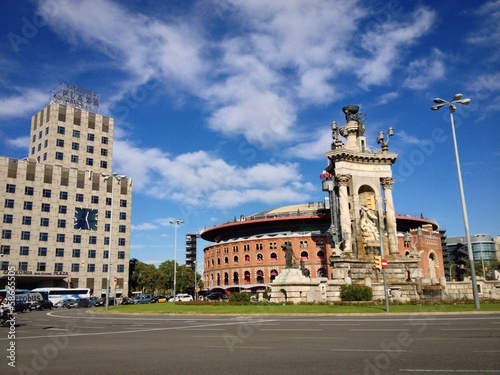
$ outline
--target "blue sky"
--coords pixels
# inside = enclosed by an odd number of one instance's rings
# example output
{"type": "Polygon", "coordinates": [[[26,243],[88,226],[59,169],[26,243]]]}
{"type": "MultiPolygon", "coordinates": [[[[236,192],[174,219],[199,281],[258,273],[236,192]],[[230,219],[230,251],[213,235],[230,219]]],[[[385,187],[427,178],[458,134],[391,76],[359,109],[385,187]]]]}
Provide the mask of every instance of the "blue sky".
{"type": "MultiPolygon", "coordinates": [[[[64,81],[101,94],[101,113],[115,117],[114,171],[134,178],[131,248],[131,256],[152,264],[174,258],[174,226],[169,224],[170,218],[186,221],[178,227],[177,260],[184,264],[184,234],[275,207],[324,199],[319,176],[326,165],[325,154],[331,146],[330,121],[345,122],[341,107],[358,103],[365,118],[368,145],[376,148],[377,133],[391,126],[396,130],[388,146],[400,155],[393,169],[396,180],[393,190],[396,212],[435,219],[450,237],[465,234],[448,109],[430,111],[435,96],[450,100],[458,91],[473,101],[470,106],[457,108],[455,121],[471,233],[500,234],[500,146],[500,97],[500,1],[428,1],[240,0],[19,1],[7,0],[0,7],[0,155],[21,158],[28,154],[30,116],[48,104],[50,90],[64,81]]],[[[205,242],[199,241],[198,261],[202,261],[205,242]]]]}

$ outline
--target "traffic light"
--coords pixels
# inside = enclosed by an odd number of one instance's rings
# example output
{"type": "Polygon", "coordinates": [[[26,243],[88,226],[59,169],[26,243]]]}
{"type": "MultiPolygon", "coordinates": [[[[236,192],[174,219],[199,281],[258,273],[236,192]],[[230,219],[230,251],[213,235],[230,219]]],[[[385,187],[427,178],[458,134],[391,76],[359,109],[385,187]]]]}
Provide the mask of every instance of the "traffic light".
{"type": "Polygon", "coordinates": [[[380,270],[382,269],[382,260],[381,256],[376,255],[374,258],[374,267],[380,270]]]}

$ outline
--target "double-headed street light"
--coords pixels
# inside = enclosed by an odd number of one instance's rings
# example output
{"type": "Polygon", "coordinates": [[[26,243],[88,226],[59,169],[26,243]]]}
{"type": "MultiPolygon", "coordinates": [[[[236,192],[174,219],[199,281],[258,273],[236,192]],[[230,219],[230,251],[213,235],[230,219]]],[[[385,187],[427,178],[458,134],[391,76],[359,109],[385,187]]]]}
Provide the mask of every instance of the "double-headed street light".
{"type": "Polygon", "coordinates": [[[177,231],[178,225],[182,224],[185,222],[182,220],[177,220],[173,219],[175,220],[170,220],[169,223],[174,225],[174,277],[173,294],[174,300],[176,296],[176,274],[177,264],[176,260],[177,240],[177,231]]]}
{"type": "Polygon", "coordinates": [[[458,148],[456,138],[453,114],[457,108],[455,104],[469,105],[471,101],[470,99],[462,99],[462,94],[457,93],[450,102],[440,98],[435,98],[434,101],[435,105],[430,108],[433,110],[438,110],[446,104],[449,108],[452,132],[455,154],[458,178],[461,200],[466,240],[467,242],[468,254],[470,261],[470,268],[474,301],[476,310],[480,308],[476,278],[474,260],[470,236],[467,212],[461,173],[458,148]]]}
{"type": "Polygon", "coordinates": [[[113,232],[113,228],[114,194],[114,181],[120,182],[122,179],[126,179],[128,177],[123,175],[119,175],[116,173],[111,174],[113,175],[102,174],[104,181],[108,181],[111,177],[111,199],[110,206],[111,204],[110,216],[110,226],[109,233],[110,231],[109,239],[108,256],[107,279],[105,309],[109,311],[110,287],[111,265],[112,236],[113,232]]]}

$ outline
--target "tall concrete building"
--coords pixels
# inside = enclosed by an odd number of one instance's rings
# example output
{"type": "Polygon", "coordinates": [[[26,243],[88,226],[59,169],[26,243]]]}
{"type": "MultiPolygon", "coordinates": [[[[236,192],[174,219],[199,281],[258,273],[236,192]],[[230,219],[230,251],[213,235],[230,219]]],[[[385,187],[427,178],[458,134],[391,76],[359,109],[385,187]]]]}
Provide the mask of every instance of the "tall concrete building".
{"type": "Polygon", "coordinates": [[[55,286],[89,287],[95,296],[103,296],[110,280],[111,295],[128,295],[128,273],[130,253],[130,233],[132,194],[132,179],[114,173],[112,168],[114,119],[110,117],[98,114],[99,94],[67,84],[62,84],[51,91],[50,104],[32,117],[28,157],[21,160],[7,157],[0,157],[0,176],[4,184],[0,191],[0,199],[2,219],[1,228],[0,289],[6,285],[8,272],[15,271],[17,289],[55,286]]]}

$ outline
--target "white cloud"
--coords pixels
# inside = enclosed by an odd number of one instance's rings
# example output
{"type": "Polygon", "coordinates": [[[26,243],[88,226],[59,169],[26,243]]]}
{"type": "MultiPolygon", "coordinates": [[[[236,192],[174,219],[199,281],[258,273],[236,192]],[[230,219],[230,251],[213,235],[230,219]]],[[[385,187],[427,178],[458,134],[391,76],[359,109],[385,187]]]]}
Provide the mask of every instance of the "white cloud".
{"type": "Polygon", "coordinates": [[[309,193],[313,192],[314,188],[311,184],[303,182],[299,170],[299,165],[290,163],[280,164],[262,163],[246,168],[231,165],[223,160],[203,151],[188,153],[172,158],[156,149],[141,149],[126,141],[116,140],[115,145],[115,164],[114,169],[134,179],[134,191],[149,195],[159,199],[168,199],[186,206],[201,206],[207,208],[230,208],[246,203],[277,203],[307,199],[309,193]]]}
{"type": "Polygon", "coordinates": [[[414,13],[409,21],[403,23],[389,22],[381,25],[363,35],[362,40],[362,46],[371,55],[360,62],[361,66],[359,70],[359,75],[364,85],[377,85],[386,82],[390,77],[391,73],[398,65],[403,58],[404,54],[402,49],[406,48],[428,32],[433,24],[436,16],[434,12],[426,8],[419,8],[414,13]]]}
{"type": "Polygon", "coordinates": [[[46,92],[28,88],[29,89],[15,88],[18,94],[3,98],[0,102],[0,118],[30,117],[48,104],[48,96],[46,92]]]}
{"type": "Polygon", "coordinates": [[[408,76],[404,81],[405,86],[412,89],[421,90],[426,88],[437,80],[443,78],[445,74],[444,54],[438,50],[434,49],[431,56],[427,58],[417,60],[410,62],[407,70],[408,72],[408,76]]]}
{"type": "Polygon", "coordinates": [[[10,146],[15,148],[26,149],[27,151],[27,145],[29,145],[30,141],[29,136],[25,136],[27,137],[21,137],[13,139],[9,139],[5,142],[10,146]]]}

